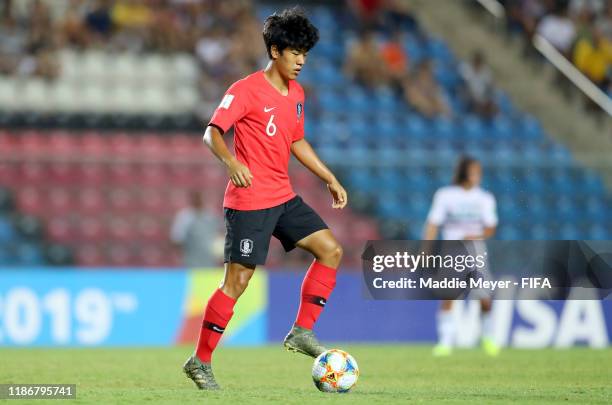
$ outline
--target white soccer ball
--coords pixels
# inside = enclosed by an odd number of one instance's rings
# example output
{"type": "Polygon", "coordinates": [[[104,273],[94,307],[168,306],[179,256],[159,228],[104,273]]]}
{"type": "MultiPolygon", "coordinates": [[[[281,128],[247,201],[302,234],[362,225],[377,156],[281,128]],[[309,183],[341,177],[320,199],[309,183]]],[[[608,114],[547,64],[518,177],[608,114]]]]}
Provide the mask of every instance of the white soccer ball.
{"type": "Polygon", "coordinates": [[[355,384],[359,376],[359,369],[356,361],[351,355],[344,351],[337,349],[332,349],[324,352],[315,359],[312,370],[313,381],[316,387],[322,392],[341,393],[347,393],[355,384]]]}

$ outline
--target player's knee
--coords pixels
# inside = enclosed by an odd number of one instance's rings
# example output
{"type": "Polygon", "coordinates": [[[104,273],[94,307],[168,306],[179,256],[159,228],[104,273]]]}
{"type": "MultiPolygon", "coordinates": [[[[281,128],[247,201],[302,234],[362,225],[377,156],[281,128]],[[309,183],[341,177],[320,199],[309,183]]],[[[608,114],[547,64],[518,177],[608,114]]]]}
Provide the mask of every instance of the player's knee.
{"type": "Polygon", "coordinates": [[[238,298],[245,291],[252,276],[253,272],[251,271],[234,271],[230,276],[226,278],[222,288],[228,295],[234,298],[238,298]]]}
{"type": "Polygon", "coordinates": [[[481,300],[481,308],[482,312],[487,312],[491,311],[492,305],[492,304],[491,300],[481,300]]]}
{"type": "Polygon", "coordinates": [[[339,243],[335,241],[327,243],[321,253],[321,258],[327,261],[335,262],[339,264],[342,258],[343,254],[343,249],[339,243]]]}

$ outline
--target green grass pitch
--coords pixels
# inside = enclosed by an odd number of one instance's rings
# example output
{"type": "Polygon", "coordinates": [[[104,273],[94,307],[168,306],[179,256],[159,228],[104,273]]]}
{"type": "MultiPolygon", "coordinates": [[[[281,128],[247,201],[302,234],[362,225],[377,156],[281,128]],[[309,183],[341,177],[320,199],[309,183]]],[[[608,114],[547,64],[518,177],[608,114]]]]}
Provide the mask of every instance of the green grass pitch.
{"type": "MultiPolygon", "coordinates": [[[[490,358],[477,350],[459,350],[448,358],[432,358],[430,346],[382,345],[339,345],[355,356],[360,367],[361,375],[356,387],[349,394],[327,394],[318,392],[312,383],[310,375],[311,359],[301,355],[285,352],[279,345],[256,348],[221,348],[215,355],[214,371],[224,390],[217,392],[198,391],[190,380],[183,375],[181,367],[191,349],[187,347],[169,348],[67,349],[0,349],[0,383],[77,383],[77,399],[69,403],[105,404],[160,403],[174,404],[207,403],[240,404],[263,403],[294,403],[303,405],[312,403],[381,404],[406,403],[457,403],[468,404],[511,403],[515,404],[572,403],[612,403],[612,349],[592,350],[581,348],[562,350],[505,350],[498,358],[490,358]]],[[[40,405],[48,400],[29,401],[40,405]]],[[[27,402],[20,400],[14,404],[27,402]]]]}

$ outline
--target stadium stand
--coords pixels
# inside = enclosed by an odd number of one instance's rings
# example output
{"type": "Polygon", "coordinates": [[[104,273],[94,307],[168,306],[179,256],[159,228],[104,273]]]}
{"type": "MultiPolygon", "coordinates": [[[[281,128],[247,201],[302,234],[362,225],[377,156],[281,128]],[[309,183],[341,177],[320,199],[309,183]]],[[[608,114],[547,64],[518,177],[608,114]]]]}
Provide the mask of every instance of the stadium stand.
{"type": "MultiPolygon", "coordinates": [[[[459,155],[466,153],[481,159],[485,168],[485,186],[497,196],[500,216],[499,239],[604,239],[612,237],[611,201],[598,174],[579,166],[568,150],[548,136],[535,117],[517,108],[505,93],[495,89],[494,100],[499,110],[492,118],[473,115],[461,93],[460,63],[443,41],[422,31],[413,19],[392,32],[369,24],[377,45],[398,37],[411,69],[423,61],[432,61],[434,77],[452,113],[449,117],[424,117],[406,102],[401,85],[370,86],[358,83],[342,69],[347,53],[360,36],[354,18],[337,9],[318,5],[308,10],[321,34],[321,41],[312,52],[300,79],[307,91],[307,136],[322,158],[337,170],[350,191],[351,208],[340,216],[331,210],[326,189],[310,174],[293,166],[295,188],[324,218],[346,247],[346,265],[356,267],[364,240],[379,238],[419,238],[434,189],[450,181],[452,166],[459,155]]],[[[73,248],[76,264],[87,266],[172,266],[180,263],[168,240],[169,223],[175,211],[185,205],[189,190],[204,190],[208,198],[219,203],[226,183],[226,174],[202,145],[199,134],[176,129],[169,132],[145,129],[126,131],[96,129],[89,129],[0,128],[0,186],[12,197],[19,212],[42,219],[49,240],[73,248]]],[[[127,31],[139,49],[99,49],[99,42],[79,43],[82,33],[51,47],[58,64],[57,74],[45,79],[32,70],[28,75],[5,71],[0,78],[0,107],[6,115],[38,110],[54,114],[184,114],[208,115],[230,78],[216,76],[215,51],[221,44],[232,45],[208,25],[199,32],[200,50],[207,57],[199,60],[197,41],[166,49],[148,34],[136,41],[147,30],[127,31]]],[[[10,253],[0,250],[5,263],[44,263],[46,258],[28,243],[10,253]]],[[[230,18],[237,14],[246,26],[253,22],[250,2],[235,2],[239,7],[218,4],[230,18]]],[[[0,238],[5,246],[13,246],[20,238],[13,222],[0,220],[0,238]]],[[[67,38],[65,1],[54,1],[51,13],[67,38]]],[[[271,267],[300,260],[295,254],[286,260],[275,243],[268,260],[271,267]]],[[[256,63],[251,56],[230,74],[236,80],[256,63]]],[[[172,2],[172,7],[162,9],[179,17],[190,2],[172,2]]],[[[260,21],[274,10],[272,6],[258,5],[255,11],[260,21]]],[[[107,42],[114,45],[124,37],[112,30],[107,42]]],[[[85,9],[79,18],[90,18],[92,12],[85,9]]],[[[121,1],[104,4],[123,5],[121,1]]]]}

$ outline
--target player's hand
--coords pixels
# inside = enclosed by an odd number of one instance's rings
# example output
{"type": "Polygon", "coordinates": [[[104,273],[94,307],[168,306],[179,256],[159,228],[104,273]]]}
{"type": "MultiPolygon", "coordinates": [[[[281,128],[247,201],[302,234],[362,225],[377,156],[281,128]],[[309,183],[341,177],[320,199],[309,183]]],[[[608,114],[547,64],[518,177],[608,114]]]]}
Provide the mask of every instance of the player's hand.
{"type": "Polygon", "coordinates": [[[253,177],[248,167],[243,164],[234,158],[228,165],[228,175],[234,186],[239,187],[245,188],[251,186],[253,177]]]}
{"type": "Polygon", "coordinates": [[[337,208],[341,209],[345,207],[348,201],[348,197],[346,191],[338,181],[336,180],[326,185],[331,194],[333,199],[332,208],[337,208]]]}

